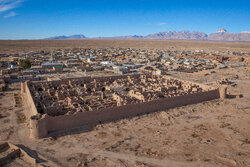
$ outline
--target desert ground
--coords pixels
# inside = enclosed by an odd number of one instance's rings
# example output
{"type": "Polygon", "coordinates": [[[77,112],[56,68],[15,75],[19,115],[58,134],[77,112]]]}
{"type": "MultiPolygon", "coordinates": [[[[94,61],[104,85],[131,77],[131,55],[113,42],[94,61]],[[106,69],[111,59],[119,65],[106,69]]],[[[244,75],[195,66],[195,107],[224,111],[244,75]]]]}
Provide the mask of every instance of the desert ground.
{"type": "MultiPolygon", "coordinates": [[[[218,99],[197,104],[189,105],[163,111],[115,121],[103,124],[76,129],[74,133],[66,133],[61,136],[57,136],[41,139],[32,139],[29,137],[28,124],[28,119],[26,115],[27,107],[20,93],[20,83],[14,83],[10,84],[8,90],[0,94],[0,141],[7,141],[15,144],[24,150],[38,161],[40,166],[63,167],[81,167],[85,166],[96,167],[104,166],[113,167],[164,167],[171,166],[184,167],[188,166],[197,167],[212,167],[216,166],[243,167],[250,166],[250,133],[249,129],[250,121],[250,67],[237,67],[231,68],[211,70],[195,73],[168,73],[172,76],[213,86],[216,86],[221,79],[227,78],[236,84],[228,86],[229,99],[218,99]]],[[[241,50],[250,51],[250,43],[234,43],[190,41],[155,41],[149,40],[145,41],[133,40],[84,40],[78,41],[66,40],[54,41],[0,41],[0,52],[34,50],[44,48],[77,47],[130,47],[153,48],[169,48],[173,47],[185,49],[200,49],[225,50],[229,49],[239,51],[241,50]]],[[[16,159],[6,165],[11,167],[22,166],[31,166],[21,159],[16,159]]]]}
{"type": "Polygon", "coordinates": [[[185,50],[202,49],[214,51],[226,51],[230,50],[237,51],[250,51],[250,42],[230,42],[200,41],[196,41],[174,40],[124,40],[102,39],[82,39],[80,40],[25,40],[19,41],[21,40],[6,41],[0,40],[0,52],[6,52],[8,53],[18,51],[29,51],[50,50],[58,48],[102,48],[113,47],[130,48],[151,49],[178,49],[185,50]]]}

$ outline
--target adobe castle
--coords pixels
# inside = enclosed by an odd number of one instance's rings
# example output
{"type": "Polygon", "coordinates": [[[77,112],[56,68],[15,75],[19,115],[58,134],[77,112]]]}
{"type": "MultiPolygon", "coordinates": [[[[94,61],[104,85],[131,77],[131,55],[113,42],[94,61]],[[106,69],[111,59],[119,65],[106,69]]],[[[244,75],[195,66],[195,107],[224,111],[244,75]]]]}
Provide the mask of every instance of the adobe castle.
{"type": "Polygon", "coordinates": [[[147,75],[140,74],[136,75],[128,75],[104,77],[98,77],[94,78],[90,77],[86,77],[73,79],[67,79],[58,81],[32,82],[31,81],[22,83],[21,90],[29,108],[31,136],[35,138],[41,138],[46,137],[55,132],[91,124],[96,124],[119,119],[140,114],[153,112],[195,103],[216,99],[221,97],[225,97],[225,89],[214,88],[204,85],[177,79],[168,76],[154,75],[147,75]]]}

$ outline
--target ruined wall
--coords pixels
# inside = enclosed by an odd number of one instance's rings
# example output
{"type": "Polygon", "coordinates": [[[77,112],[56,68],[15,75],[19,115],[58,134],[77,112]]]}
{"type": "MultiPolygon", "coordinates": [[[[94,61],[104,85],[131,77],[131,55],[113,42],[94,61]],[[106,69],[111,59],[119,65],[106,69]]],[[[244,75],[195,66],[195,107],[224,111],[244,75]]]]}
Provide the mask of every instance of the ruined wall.
{"type": "MultiPolygon", "coordinates": [[[[215,88],[207,85],[206,85],[194,82],[180,79],[178,78],[179,81],[183,81],[181,82],[186,83],[192,85],[199,85],[199,87],[206,91],[212,90],[215,88]]],[[[176,78],[169,76],[163,76],[167,79],[177,79],[177,78],[176,78]]]]}
{"type": "Polygon", "coordinates": [[[27,81],[25,82],[21,82],[21,88],[22,98],[25,100],[23,100],[29,108],[28,111],[28,116],[30,116],[38,114],[37,110],[32,97],[28,86],[28,82],[27,81]]]}
{"type": "Polygon", "coordinates": [[[17,157],[19,157],[23,159],[26,162],[32,165],[32,166],[36,166],[36,159],[31,157],[31,156],[27,154],[24,150],[17,146],[8,142],[5,142],[0,144],[0,153],[2,153],[2,155],[0,155],[0,165],[1,167],[5,165],[12,160],[17,157]]]}
{"type": "MultiPolygon", "coordinates": [[[[225,90],[221,88],[222,89],[216,89],[212,87],[188,81],[179,80],[185,83],[197,85],[204,91],[196,93],[190,92],[190,94],[165,98],[160,99],[142,103],[129,104],[127,105],[105,108],[99,110],[80,112],[76,112],[72,114],[68,114],[57,116],[50,116],[46,114],[42,115],[38,113],[31,94],[29,87],[30,84],[26,82],[21,84],[21,91],[29,108],[28,114],[30,117],[30,131],[31,137],[36,138],[42,138],[47,136],[55,132],[67,129],[69,129],[90,124],[96,124],[116,120],[141,114],[164,110],[185,105],[192,104],[219,98],[225,96],[225,90]]],[[[51,85],[55,85],[77,83],[82,81],[91,82],[95,79],[99,82],[104,82],[128,77],[126,74],[121,76],[100,77],[96,78],[86,77],[47,82],[46,84],[51,85]]],[[[164,76],[164,78],[169,79],[177,79],[169,76],[164,76]]],[[[132,76],[136,78],[142,76],[139,74],[132,76]]],[[[157,79],[158,76],[152,76],[153,79],[157,79]]],[[[40,83],[31,83],[35,85],[40,83]]],[[[59,108],[54,111],[60,110],[59,108]]]]}
{"type": "Polygon", "coordinates": [[[36,166],[36,159],[28,155],[24,150],[17,146],[8,142],[4,143],[1,143],[0,146],[0,153],[2,153],[2,155],[0,155],[0,166],[4,166],[5,165],[9,162],[15,158],[19,157],[23,159],[26,162],[32,165],[32,166],[36,166]]]}
{"type": "Polygon", "coordinates": [[[29,125],[30,131],[30,137],[33,138],[40,138],[46,136],[47,134],[47,130],[46,125],[45,127],[43,123],[44,121],[45,120],[41,120],[37,121],[38,120],[33,121],[33,119],[31,117],[38,114],[37,110],[32,97],[28,86],[28,82],[22,82],[21,85],[21,91],[23,100],[26,105],[28,109],[27,110],[27,117],[31,118],[30,119],[29,125]],[[46,132],[44,132],[45,130],[46,132]]]}
{"type": "Polygon", "coordinates": [[[38,127],[36,132],[41,134],[34,137],[40,138],[45,137],[51,133],[64,129],[68,129],[85,125],[90,124],[96,124],[115,120],[138,115],[141,114],[153,112],[181,106],[191,104],[197,103],[214,99],[220,98],[220,93],[219,89],[215,89],[210,91],[191,94],[183,96],[177,96],[143,103],[132,104],[128,105],[102,109],[97,111],[80,112],[70,115],[64,115],[52,117],[51,116],[47,116],[37,120],[32,120],[35,127],[38,127]]]}

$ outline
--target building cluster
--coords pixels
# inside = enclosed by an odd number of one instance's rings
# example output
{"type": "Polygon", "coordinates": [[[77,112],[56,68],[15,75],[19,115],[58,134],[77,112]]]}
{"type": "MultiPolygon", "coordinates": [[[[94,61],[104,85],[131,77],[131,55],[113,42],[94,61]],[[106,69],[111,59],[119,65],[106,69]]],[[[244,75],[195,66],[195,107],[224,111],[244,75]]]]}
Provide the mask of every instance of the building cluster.
{"type": "Polygon", "coordinates": [[[132,104],[148,102],[159,99],[196,93],[209,90],[196,84],[159,75],[148,75],[139,74],[135,75],[129,75],[105,77],[96,77],[98,78],[87,77],[75,79],[70,79],[52,82],[46,82],[30,83],[29,86],[30,92],[39,113],[54,116],[68,114],[72,114],[76,112],[83,112],[97,110],[104,108],[108,108],[132,104]]]}
{"type": "Polygon", "coordinates": [[[123,75],[100,77],[93,77],[89,76],[80,78],[69,78],[61,80],[51,81],[27,81],[21,83],[21,93],[28,106],[27,114],[30,115],[30,124],[31,136],[35,138],[41,138],[61,132],[66,129],[69,130],[86,125],[91,125],[105,122],[152,112],[164,110],[185,105],[192,104],[224,97],[226,89],[213,88],[209,86],[177,79],[164,75],[157,75],[153,74],[143,74],[123,75]]]}
{"type": "Polygon", "coordinates": [[[0,90],[4,90],[7,82],[14,81],[32,80],[33,79],[40,80],[46,77],[47,74],[60,73],[81,72],[85,73],[86,72],[105,71],[119,74],[142,73],[151,73],[162,74],[173,71],[174,72],[186,72],[191,73],[199,71],[217,68],[225,68],[231,66],[233,67],[238,66],[245,66],[250,64],[250,59],[246,58],[250,53],[236,52],[213,52],[201,50],[183,51],[185,50],[152,50],[128,48],[108,48],[90,49],[77,48],[73,49],[57,49],[51,52],[45,51],[34,52],[32,51],[25,53],[8,53],[10,54],[0,53],[0,90]],[[29,59],[32,66],[27,69],[23,69],[20,65],[20,59],[29,59]],[[237,58],[231,56],[237,55],[237,58]]]}

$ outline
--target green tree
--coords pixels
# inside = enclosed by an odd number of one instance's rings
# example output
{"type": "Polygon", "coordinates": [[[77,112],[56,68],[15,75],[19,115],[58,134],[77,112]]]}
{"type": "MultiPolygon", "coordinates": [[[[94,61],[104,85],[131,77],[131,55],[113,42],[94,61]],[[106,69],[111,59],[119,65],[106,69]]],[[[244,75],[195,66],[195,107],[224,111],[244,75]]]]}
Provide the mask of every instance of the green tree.
{"type": "Polygon", "coordinates": [[[31,63],[29,59],[20,59],[19,62],[20,67],[24,69],[27,69],[31,67],[31,63]]]}

